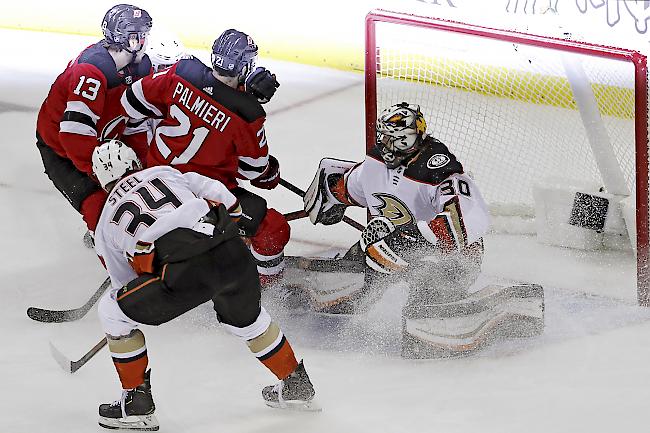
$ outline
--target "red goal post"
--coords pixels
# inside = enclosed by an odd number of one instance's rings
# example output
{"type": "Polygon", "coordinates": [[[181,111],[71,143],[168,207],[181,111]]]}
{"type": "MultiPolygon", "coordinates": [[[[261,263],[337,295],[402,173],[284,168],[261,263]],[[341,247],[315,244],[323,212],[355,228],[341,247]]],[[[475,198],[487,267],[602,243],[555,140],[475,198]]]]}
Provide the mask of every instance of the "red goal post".
{"type": "Polygon", "coordinates": [[[636,223],[637,296],[640,305],[650,306],[648,262],[649,247],[648,164],[648,87],[646,57],[636,51],[485,27],[414,15],[378,10],[369,13],[366,18],[365,99],[366,109],[366,147],[375,145],[375,124],[378,111],[402,100],[421,105],[431,133],[447,144],[474,173],[492,211],[531,214],[530,184],[539,180],[539,172],[554,176],[569,173],[581,182],[601,185],[601,191],[634,196],[636,223]],[[512,173],[513,177],[493,184],[490,180],[512,173]]]}

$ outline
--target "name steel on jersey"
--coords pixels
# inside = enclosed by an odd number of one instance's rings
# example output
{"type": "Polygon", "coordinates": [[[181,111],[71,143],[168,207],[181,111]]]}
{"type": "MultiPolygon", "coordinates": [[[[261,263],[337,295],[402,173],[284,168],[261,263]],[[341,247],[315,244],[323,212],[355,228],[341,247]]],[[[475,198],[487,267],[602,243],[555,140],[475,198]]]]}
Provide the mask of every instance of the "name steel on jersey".
{"type": "Polygon", "coordinates": [[[117,200],[122,198],[123,196],[134,188],[142,183],[142,180],[138,179],[137,175],[133,175],[122,179],[115,187],[111,192],[111,194],[109,197],[108,201],[113,207],[117,202],[117,200]]]}
{"type": "Polygon", "coordinates": [[[231,116],[229,116],[210,103],[199,95],[195,95],[193,90],[185,86],[180,82],[178,82],[173,92],[172,99],[176,101],[205,122],[213,127],[222,133],[231,120],[231,116]]]}

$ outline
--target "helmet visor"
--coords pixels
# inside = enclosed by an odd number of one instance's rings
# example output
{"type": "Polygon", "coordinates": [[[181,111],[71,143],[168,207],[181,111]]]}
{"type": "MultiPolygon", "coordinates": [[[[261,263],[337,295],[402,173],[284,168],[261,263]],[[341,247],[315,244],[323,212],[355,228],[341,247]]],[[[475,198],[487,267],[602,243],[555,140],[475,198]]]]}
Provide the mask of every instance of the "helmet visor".
{"type": "Polygon", "coordinates": [[[139,52],[146,48],[147,40],[149,32],[132,32],[128,34],[128,40],[127,44],[131,52],[139,52]]]}

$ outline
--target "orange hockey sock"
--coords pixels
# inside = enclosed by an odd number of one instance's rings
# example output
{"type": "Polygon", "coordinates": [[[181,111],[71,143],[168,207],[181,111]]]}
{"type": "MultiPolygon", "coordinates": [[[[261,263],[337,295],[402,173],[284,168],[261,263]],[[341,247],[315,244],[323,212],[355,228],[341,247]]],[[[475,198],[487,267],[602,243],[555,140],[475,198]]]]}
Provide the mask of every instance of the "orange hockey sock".
{"type": "Polygon", "coordinates": [[[148,359],[144,336],[141,331],[136,329],[126,336],[117,337],[107,336],[109,348],[116,369],[122,385],[122,389],[132,389],[144,383],[144,374],[148,364],[148,359]]]}
{"type": "Polygon", "coordinates": [[[271,322],[266,331],[257,337],[247,342],[250,349],[261,362],[278,377],[278,379],[282,380],[289,376],[296,368],[298,364],[291,346],[276,323],[271,322]]]}

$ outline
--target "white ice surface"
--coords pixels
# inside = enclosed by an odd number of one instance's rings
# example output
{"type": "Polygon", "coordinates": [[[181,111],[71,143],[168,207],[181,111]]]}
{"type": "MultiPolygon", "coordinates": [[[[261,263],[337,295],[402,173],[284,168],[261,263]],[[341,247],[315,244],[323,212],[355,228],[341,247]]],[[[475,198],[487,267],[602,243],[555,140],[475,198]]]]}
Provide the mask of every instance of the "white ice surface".
{"type": "MultiPolygon", "coordinates": [[[[646,408],[650,399],[650,312],[634,305],[634,263],[617,255],[583,253],[542,246],[529,237],[491,236],[487,240],[486,273],[542,283],[546,288],[547,311],[545,335],[535,339],[496,344],[475,357],[440,361],[410,361],[399,358],[400,310],[406,295],[398,284],[369,314],[351,319],[326,318],[285,311],[266,298],[267,306],[306,365],[316,387],[323,413],[284,412],[265,407],[259,390],[276,379],[252,357],[245,345],[219,327],[209,304],[158,328],[146,327],[153,389],[162,432],[409,432],[630,432],[647,430],[646,408]]],[[[96,425],[97,404],[119,397],[119,382],[106,350],[72,376],[61,371],[48,352],[48,340],[76,360],[102,336],[94,308],[82,321],[65,324],[40,324],[25,316],[28,305],[67,309],[81,305],[104,279],[104,272],[94,254],[82,245],[83,222],[42,173],[42,164],[34,143],[34,127],[38,108],[50,85],[67,61],[93,40],[79,37],[0,31],[4,44],[0,70],[0,137],[3,156],[0,160],[0,300],[0,326],[3,344],[0,353],[0,433],[82,433],[104,430],[96,425]]],[[[278,76],[282,86],[268,107],[267,131],[272,152],[282,162],[282,176],[305,189],[321,156],[332,156],[359,160],[363,154],[364,95],[362,75],[263,60],[278,76]]],[[[304,220],[293,222],[288,254],[313,254],[350,245],[359,233],[344,225],[314,228],[304,220]]],[[[301,200],[280,187],[265,195],[273,205],[284,212],[300,209],[301,200]]],[[[348,214],[362,221],[363,210],[348,214]]]]}

